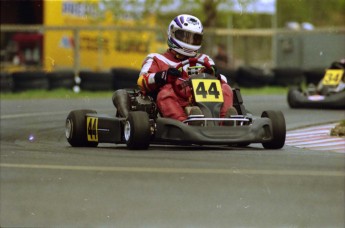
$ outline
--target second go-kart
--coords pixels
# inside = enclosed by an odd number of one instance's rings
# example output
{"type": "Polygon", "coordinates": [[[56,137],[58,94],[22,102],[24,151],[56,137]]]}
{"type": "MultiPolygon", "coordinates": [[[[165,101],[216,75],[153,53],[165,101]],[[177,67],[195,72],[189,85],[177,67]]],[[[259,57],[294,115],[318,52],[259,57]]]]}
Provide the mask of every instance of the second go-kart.
{"type": "Polygon", "coordinates": [[[310,84],[307,89],[303,90],[302,88],[298,87],[294,87],[290,88],[287,97],[288,103],[291,108],[304,108],[327,109],[345,109],[345,84],[344,65],[339,62],[334,62],[329,69],[326,69],[324,76],[317,86],[310,84]]]}
{"type": "Polygon", "coordinates": [[[66,120],[66,138],[70,145],[76,147],[95,147],[100,143],[105,143],[126,144],[129,149],[148,149],[151,144],[196,145],[215,145],[246,146],[252,143],[261,143],[264,148],[269,149],[280,149],[285,145],[286,129],[285,119],[282,112],[273,110],[263,111],[260,117],[256,117],[249,113],[244,106],[241,94],[239,89],[233,89],[234,97],[234,105],[238,114],[225,118],[219,118],[220,109],[223,102],[222,90],[220,81],[212,75],[205,73],[200,73],[189,78],[185,85],[190,87],[192,94],[192,102],[194,106],[198,106],[202,110],[202,115],[191,115],[183,122],[169,118],[162,117],[154,101],[151,97],[145,96],[137,89],[121,89],[114,92],[118,95],[121,95],[123,99],[129,102],[128,111],[125,115],[118,112],[114,116],[99,114],[93,110],[75,110],[70,112],[66,120]],[[195,121],[203,124],[197,125],[190,124],[195,121]]]}

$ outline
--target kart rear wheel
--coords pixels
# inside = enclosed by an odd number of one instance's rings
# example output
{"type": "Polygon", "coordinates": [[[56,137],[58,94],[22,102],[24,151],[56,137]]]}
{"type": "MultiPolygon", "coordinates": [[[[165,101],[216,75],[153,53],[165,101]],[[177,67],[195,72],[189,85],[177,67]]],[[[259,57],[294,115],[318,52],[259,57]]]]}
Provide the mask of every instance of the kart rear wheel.
{"type": "Polygon", "coordinates": [[[98,142],[91,142],[87,140],[86,118],[86,114],[90,113],[94,114],[98,113],[96,111],[92,110],[75,110],[70,112],[66,119],[65,128],[65,135],[67,140],[72,147],[96,147],[98,144],[98,142]]]}
{"type": "Polygon", "coordinates": [[[146,149],[149,147],[151,134],[150,128],[149,117],[147,113],[143,111],[134,111],[128,113],[128,117],[126,120],[124,127],[124,136],[126,144],[129,149],[142,150],[146,149]]]}
{"type": "Polygon", "coordinates": [[[264,148],[269,149],[280,149],[284,146],[286,137],[286,125],[284,116],[282,112],[280,111],[273,111],[269,110],[271,111],[264,111],[261,116],[261,117],[270,119],[272,123],[272,140],[268,142],[263,142],[262,144],[264,148]]]}

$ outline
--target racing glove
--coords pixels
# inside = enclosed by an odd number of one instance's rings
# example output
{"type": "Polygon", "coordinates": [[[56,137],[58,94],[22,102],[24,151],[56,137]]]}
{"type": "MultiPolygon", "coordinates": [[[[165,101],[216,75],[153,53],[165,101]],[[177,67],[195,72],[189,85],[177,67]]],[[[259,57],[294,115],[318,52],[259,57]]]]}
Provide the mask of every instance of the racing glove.
{"type": "Polygon", "coordinates": [[[196,65],[196,63],[201,62],[202,62],[202,65],[206,68],[203,71],[203,72],[213,75],[217,77],[216,74],[217,76],[217,69],[215,65],[211,65],[208,60],[204,61],[206,60],[202,60],[195,58],[190,58],[189,61],[190,65],[196,65]]]}
{"type": "Polygon", "coordinates": [[[182,74],[178,69],[174,68],[169,68],[168,70],[157,72],[154,77],[156,83],[160,85],[163,85],[167,83],[171,83],[177,80],[177,78],[181,77],[182,75],[182,74]]]}
{"type": "Polygon", "coordinates": [[[204,72],[208,73],[215,76],[219,81],[227,83],[227,78],[223,75],[221,75],[218,71],[218,70],[215,65],[210,65],[210,67],[206,68],[204,72]]]}
{"type": "Polygon", "coordinates": [[[205,68],[204,72],[215,76],[218,78],[217,70],[215,65],[210,65],[210,66],[205,68]]]}

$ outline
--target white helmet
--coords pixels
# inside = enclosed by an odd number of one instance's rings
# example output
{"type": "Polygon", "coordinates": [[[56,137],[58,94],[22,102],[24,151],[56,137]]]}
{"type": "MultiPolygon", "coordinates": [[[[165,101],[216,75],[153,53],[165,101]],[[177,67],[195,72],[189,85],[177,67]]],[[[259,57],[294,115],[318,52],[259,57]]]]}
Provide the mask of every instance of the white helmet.
{"type": "Polygon", "coordinates": [[[201,47],[202,40],[203,36],[203,27],[201,21],[197,18],[191,15],[181,14],[174,18],[171,22],[168,28],[168,46],[172,49],[179,53],[179,54],[191,57],[196,56],[197,52],[201,47]]]}

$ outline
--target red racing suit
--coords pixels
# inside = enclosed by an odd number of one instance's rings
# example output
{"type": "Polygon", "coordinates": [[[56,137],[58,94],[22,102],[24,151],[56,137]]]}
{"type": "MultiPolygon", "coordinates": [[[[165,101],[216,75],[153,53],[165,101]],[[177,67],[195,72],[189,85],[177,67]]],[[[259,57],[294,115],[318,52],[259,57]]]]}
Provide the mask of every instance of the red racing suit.
{"type": "MultiPolygon", "coordinates": [[[[181,121],[187,120],[187,115],[183,109],[190,104],[190,100],[175,93],[172,83],[168,83],[162,86],[155,82],[155,73],[167,70],[170,68],[176,68],[181,62],[181,60],[176,58],[174,54],[169,50],[162,54],[153,53],[148,55],[144,61],[142,67],[137,83],[141,91],[145,95],[149,95],[156,99],[157,106],[163,117],[172,118],[181,121]]],[[[224,117],[228,109],[233,106],[233,93],[231,87],[227,83],[225,76],[221,75],[221,84],[223,93],[224,101],[220,111],[220,117],[224,117]]],[[[195,58],[209,63],[209,65],[215,65],[213,60],[208,55],[202,54],[198,54],[195,58]]],[[[188,78],[188,75],[184,69],[182,78],[188,78]]]]}

